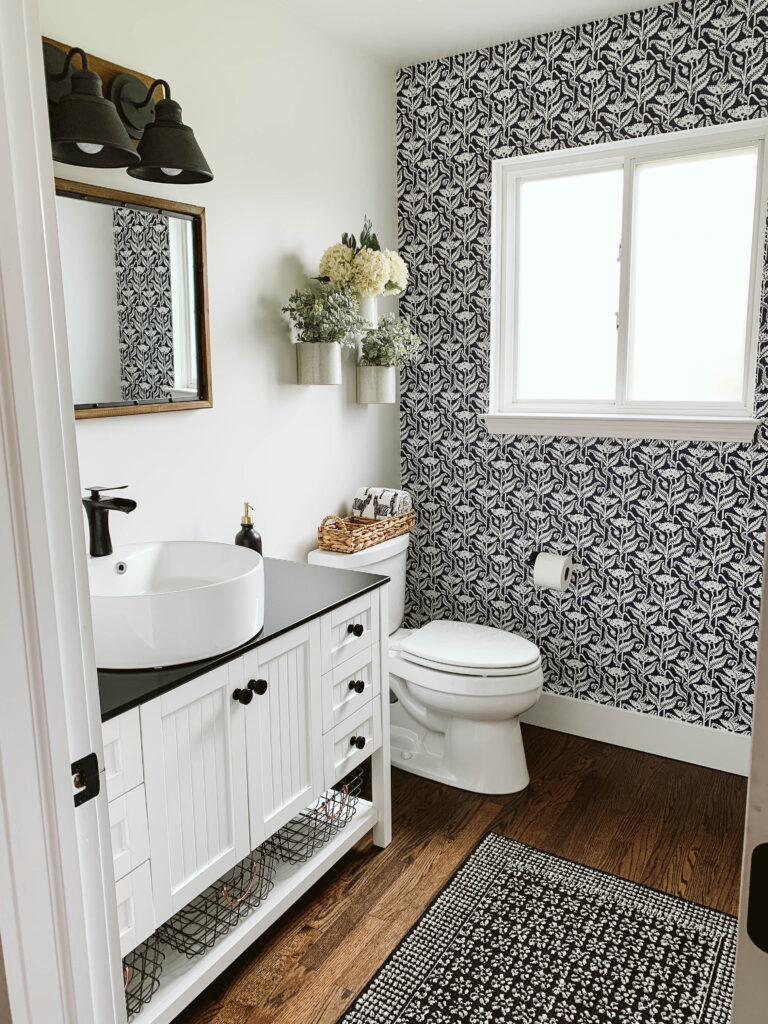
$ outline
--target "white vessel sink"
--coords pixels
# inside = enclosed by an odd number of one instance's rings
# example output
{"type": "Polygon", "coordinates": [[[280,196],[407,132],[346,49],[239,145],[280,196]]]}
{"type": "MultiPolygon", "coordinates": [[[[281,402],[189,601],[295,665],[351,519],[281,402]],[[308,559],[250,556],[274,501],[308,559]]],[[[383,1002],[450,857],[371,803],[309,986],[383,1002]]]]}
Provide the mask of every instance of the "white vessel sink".
{"type": "Polygon", "coordinates": [[[249,548],[220,543],[182,541],[126,545],[118,548],[109,556],[90,558],[88,565],[97,667],[115,669],[141,669],[165,667],[211,657],[239,647],[260,632],[264,621],[264,573],[262,556],[249,548]]]}

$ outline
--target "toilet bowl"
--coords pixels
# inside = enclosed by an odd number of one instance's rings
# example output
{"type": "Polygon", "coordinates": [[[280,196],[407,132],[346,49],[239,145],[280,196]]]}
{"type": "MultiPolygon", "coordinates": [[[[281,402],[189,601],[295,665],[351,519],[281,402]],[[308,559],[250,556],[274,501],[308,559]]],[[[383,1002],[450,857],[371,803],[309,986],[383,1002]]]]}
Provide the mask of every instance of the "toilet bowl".
{"type": "Polygon", "coordinates": [[[466,790],[488,794],[510,794],[526,788],[529,778],[518,717],[537,703],[543,684],[540,653],[536,645],[516,634],[497,628],[450,620],[435,620],[417,629],[402,629],[408,534],[353,554],[344,554],[315,550],[307,556],[310,563],[372,572],[388,576],[390,630],[389,653],[390,690],[394,700],[391,706],[391,763],[407,771],[466,790]]]}

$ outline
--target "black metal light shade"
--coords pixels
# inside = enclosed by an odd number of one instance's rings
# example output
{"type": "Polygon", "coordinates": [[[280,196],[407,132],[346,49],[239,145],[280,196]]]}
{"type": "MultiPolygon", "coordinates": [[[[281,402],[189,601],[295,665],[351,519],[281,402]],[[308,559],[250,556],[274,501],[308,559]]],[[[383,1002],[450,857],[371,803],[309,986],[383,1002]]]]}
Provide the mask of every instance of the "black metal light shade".
{"type": "Polygon", "coordinates": [[[59,82],[68,78],[71,84],[71,91],[63,93],[52,106],[51,119],[52,152],[55,160],[79,166],[104,167],[129,167],[138,163],[140,159],[113,103],[103,97],[101,79],[95,72],[88,70],[87,59],[82,50],[75,48],[67,54],[62,72],[52,77],[59,82]],[[83,68],[70,73],[71,58],[77,53],[81,56],[83,68]]]}
{"type": "Polygon", "coordinates": [[[110,94],[129,134],[139,139],[138,150],[140,164],[129,169],[129,175],[142,180],[170,183],[202,183],[212,180],[213,175],[191,129],[183,123],[181,106],[172,99],[169,84],[163,80],[156,80],[147,88],[134,75],[122,74],[113,81],[110,94]],[[158,86],[163,88],[165,97],[155,102],[153,96],[158,86]]]}

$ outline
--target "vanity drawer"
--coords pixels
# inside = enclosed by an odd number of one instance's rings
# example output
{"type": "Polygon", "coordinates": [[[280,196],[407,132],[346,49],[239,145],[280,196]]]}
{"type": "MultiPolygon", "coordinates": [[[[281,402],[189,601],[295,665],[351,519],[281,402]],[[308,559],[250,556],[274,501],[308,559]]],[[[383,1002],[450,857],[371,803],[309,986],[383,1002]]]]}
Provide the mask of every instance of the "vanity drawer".
{"type": "Polygon", "coordinates": [[[135,708],[104,723],[102,727],[105,773],[108,801],[114,800],[143,782],[143,766],[139,709],[135,708]]]}
{"type": "Polygon", "coordinates": [[[323,677],[322,683],[323,715],[323,733],[327,732],[343,721],[351,714],[366,704],[380,692],[380,650],[377,643],[354,657],[349,659],[323,677]]]}
{"type": "Polygon", "coordinates": [[[327,673],[371,646],[379,637],[379,592],[377,590],[344,604],[323,616],[321,622],[322,671],[327,673]]]}
{"type": "Polygon", "coordinates": [[[145,792],[144,785],[141,785],[108,804],[115,880],[120,879],[145,861],[149,859],[150,853],[145,792]]]}
{"type": "Polygon", "coordinates": [[[147,861],[119,880],[116,884],[117,912],[121,954],[123,956],[132,951],[154,931],[155,926],[150,865],[147,861]]]}
{"type": "Polygon", "coordinates": [[[380,746],[382,741],[381,726],[381,698],[377,697],[342,722],[324,737],[325,775],[325,788],[329,788],[355,767],[367,758],[380,746]],[[358,745],[361,739],[365,740],[362,746],[358,745]]]}

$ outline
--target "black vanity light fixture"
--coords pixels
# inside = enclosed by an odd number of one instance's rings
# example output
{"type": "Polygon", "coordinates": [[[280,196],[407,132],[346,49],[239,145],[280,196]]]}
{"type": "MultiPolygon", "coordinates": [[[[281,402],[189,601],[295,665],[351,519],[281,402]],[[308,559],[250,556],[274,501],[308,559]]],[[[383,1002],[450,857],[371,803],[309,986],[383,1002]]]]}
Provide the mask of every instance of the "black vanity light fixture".
{"type": "Polygon", "coordinates": [[[116,76],[110,87],[110,95],[129,134],[139,140],[137,150],[140,162],[127,168],[129,175],[138,179],[156,182],[185,184],[190,183],[204,183],[212,180],[213,175],[190,127],[183,123],[181,106],[172,99],[169,84],[163,80],[155,80],[148,88],[135,76],[124,73],[116,76]],[[156,102],[153,97],[158,86],[164,90],[164,97],[156,102]]]}
{"type": "Polygon", "coordinates": [[[45,43],[44,52],[50,114],[53,159],[70,164],[95,167],[130,167],[139,163],[139,157],[113,103],[102,96],[102,83],[99,75],[89,69],[87,57],[83,50],[77,47],[71,49],[66,54],[56,46],[45,43]],[[79,69],[72,69],[72,59],[78,55],[83,66],[79,69]]]}

